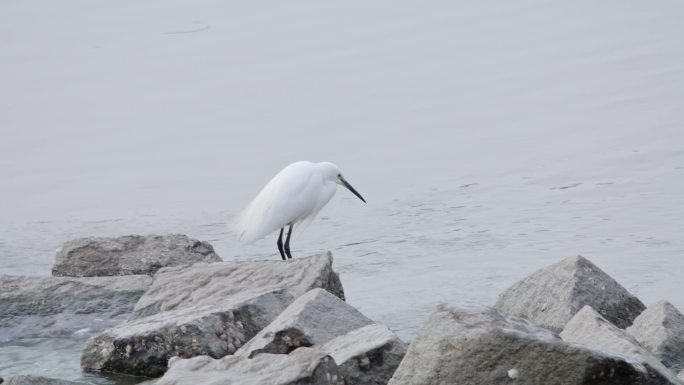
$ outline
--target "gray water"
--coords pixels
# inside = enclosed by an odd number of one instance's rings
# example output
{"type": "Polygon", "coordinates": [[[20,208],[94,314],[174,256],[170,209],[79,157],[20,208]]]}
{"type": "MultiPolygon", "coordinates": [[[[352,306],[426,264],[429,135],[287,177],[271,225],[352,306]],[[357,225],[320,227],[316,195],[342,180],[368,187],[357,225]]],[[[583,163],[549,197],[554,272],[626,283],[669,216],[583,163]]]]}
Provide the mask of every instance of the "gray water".
{"type": "MultiPolygon", "coordinates": [[[[492,304],[502,290],[531,272],[569,255],[585,255],[648,304],[664,298],[684,310],[684,49],[684,3],[676,1],[442,1],[417,2],[399,1],[323,3],[313,1],[229,3],[216,0],[147,2],[71,0],[57,2],[26,0],[0,2],[0,273],[48,276],[58,244],[74,237],[178,232],[211,242],[224,260],[279,259],[274,235],[250,245],[239,244],[226,225],[276,172],[294,160],[334,161],[368,201],[367,206],[342,189],[307,229],[292,236],[294,257],[331,249],[350,304],[410,340],[426,315],[441,301],[457,305],[492,304]]],[[[84,339],[11,340],[0,345],[0,374],[33,373],[72,379],[83,378],[77,362],[84,339]]]]}

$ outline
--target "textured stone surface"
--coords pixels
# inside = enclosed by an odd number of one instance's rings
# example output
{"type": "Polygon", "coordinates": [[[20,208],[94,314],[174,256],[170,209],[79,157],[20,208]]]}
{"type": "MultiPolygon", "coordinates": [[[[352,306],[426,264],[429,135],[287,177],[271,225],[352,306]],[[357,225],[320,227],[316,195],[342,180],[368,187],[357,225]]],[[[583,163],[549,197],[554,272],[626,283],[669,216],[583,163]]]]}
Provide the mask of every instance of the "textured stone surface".
{"type": "Polygon", "coordinates": [[[141,318],[160,312],[193,306],[214,305],[223,299],[250,298],[266,293],[287,288],[296,298],[314,288],[323,288],[344,300],[344,293],[338,274],[332,270],[332,254],[328,253],[289,261],[271,260],[244,262],[227,262],[208,264],[199,263],[192,266],[173,267],[161,269],[156,275],[152,286],[134,307],[134,318],[141,318]]]}
{"type": "Polygon", "coordinates": [[[0,276],[0,339],[13,338],[66,336],[78,332],[84,333],[100,331],[123,322],[130,316],[135,304],[152,282],[152,278],[144,275],[132,275],[123,277],[91,277],[83,278],[61,277],[0,276]]]}
{"type": "Polygon", "coordinates": [[[10,377],[1,383],[4,385],[87,385],[86,383],[63,380],[57,379],[38,376],[19,375],[10,377]]]}
{"type": "Polygon", "coordinates": [[[387,384],[406,353],[407,344],[402,341],[384,325],[372,324],[352,331],[323,344],[318,347],[323,351],[333,357],[339,368],[340,375],[345,378],[347,384],[364,385],[383,385],[387,384]]]}
{"type": "Polygon", "coordinates": [[[166,370],[168,359],[172,356],[187,358],[203,355],[219,358],[233,353],[272,321],[295,299],[314,288],[323,288],[343,297],[342,287],[337,275],[332,269],[332,255],[329,253],[285,262],[279,260],[235,263],[224,262],[209,264],[199,263],[189,267],[164,268],[157,273],[151,287],[137,304],[133,319],[125,324],[108,330],[88,340],[81,358],[81,367],[87,371],[100,371],[152,376],[159,376],[166,370]]]}
{"type": "Polygon", "coordinates": [[[583,345],[593,349],[621,355],[626,357],[644,366],[648,372],[649,376],[648,384],[654,385],[659,384],[681,384],[675,374],[662,365],[651,353],[646,350],[633,338],[624,331],[612,324],[589,306],[585,306],[569,321],[560,335],[564,341],[583,345]]]}
{"type": "Polygon", "coordinates": [[[52,276],[70,276],[74,277],[97,276],[109,276],[143,274],[152,275],[161,268],[167,266],[185,265],[197,262],[211,262],[222,261],[209,243],[196,240],[181,234],[172,234],[168,235],[150,235],[146,236],[130,235],[113,238],[103,237],[93,237],[81,238],[69,241],[61,245],[57,252],[52,271],[52,276]]]}
{"type": "Polygon", "coordinates": [[[314,289],[301,296],[291,304],[272,322],[247,343],[240,348],[235,354],[251,357],[262,352],[286,354],[299,347],[306,347],[325,342],[358,328],[371,324],[374,322],[345,302],[323,289],[314,289]]]}
{"type": "Polygon", "coordinates": [[[652,353],[666,366],[675,370],[684,369],[684,315],[670,303],[666,301],[662,301],[650,306],[638,316],[630,327],[625,331],[632,336],[643,346],[652,353]]]}
{"type": "Polygon", "coordinates": [[[557,263],[538,271],[516,283],[499,296],[495,308],[505,313],[525,318],[541,326],[557,332],[563,329],[564,325],[585,305],[589,305],[618,327],[625,328],[646,308],[641,302],[613,279],[588,260],[580,256],[565,258],[557,263]]]}
{"type": "Polygon", "coordinates": [[[517,317],[508,317],[493,309],[465,311],[441,305],[428,319],[410,345],[404,358],[389,383],[393,385],[456,384],[481,385],[511,384],[515,383],[526,384],[562,385],[586,384],[623,385],[646,384],[647,377],[643,369],[618,356],[608,354],[565,343],[550,332],[517,317]]]}
{"type": "Polygon", "coordinates": [[[317,349],[305,348],[300,348],[288,354],[260,354],[251,359],[243,356],[228,356],[218,360],[207,356],[202,356],[189,359],[172,359],[169,371],[158,381],[156,385],[237,385],[345,385],[343,379],[339,376],[337,367],[333,359],[317,349]]]}

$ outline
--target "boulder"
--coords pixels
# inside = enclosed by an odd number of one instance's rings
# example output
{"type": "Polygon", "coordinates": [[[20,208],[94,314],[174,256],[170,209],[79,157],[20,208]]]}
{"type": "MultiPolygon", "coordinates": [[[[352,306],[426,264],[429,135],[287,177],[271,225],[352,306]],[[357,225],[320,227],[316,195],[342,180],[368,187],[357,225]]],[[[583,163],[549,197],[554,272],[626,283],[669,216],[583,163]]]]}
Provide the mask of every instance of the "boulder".
{"type": "Polygon", "coordinates": [[[155,275],[153,284],[135,306],[133,318],[143,318],[164,311],[206,305],[213,306],[224,299],[253,298],[262,294],[285,289],[296,298],[314,288],[323,288],[344,300],[344,292],[338,274],[332,270],[332,253],[327,253],[284,262],[280,260],[268,260],[245,262],[200,263],[190,266],[164,268],[155,275]]]}
{"type": "Polygon", "coordinates": [[[55,263],[52,269],[52,276],[69,276],[74,277],[131,275],[142,274],[153,275],[161,267],[192,264],[196,262],[216,262],[221,260],[209,243],[196,240],[181,234],[141,236],[137,235],[130,235],[112,238],[106,237],[89,237],[72,240],[61,245],[57,251],[55,263]]]}
{"type": "Polygon", "coordinates": [[[629,293],[626,289],[588,260],[580,256],[565,258],[557,263],[542,269],[519,281],[499,296],[495,308],[505,313],[525,318],[541,326],[556,332],[562,330],[566,323],[585,305],[589,305],[618,327],[625,328],[646,308],[641,301],[629,293]]]}
{"type": "Polygon", "coordinates": [[[589,306],[585,306],[569,321],[560,335],[564,341],[583,345],[593,349],[623,356],[644,366],[648,373],[649,377],[648,385],[665,384],[676,384],[681,385],[675,374],[662,365],[651,353],[646,350],[632,337],[611,323],[589,306]]]}
{"type": "Polygon", "coordinates": [[[656,356],[665,366],[677,371],[684,368],[684,316],[680,311],[667,301],[662,301],[650,306],[638,316],[630,327],[625,331],[632,336],[644,347],[656,356]]]}
{"type": "Polygon", "coordinates": [[[524,384],[564,385],[584,384],[623,385],[646,384],[647,376],[643,370],[621,357],[576,346],[563,342],[552,333],[520,318],[505,315],[494,309],[474,310],[461,310],[443,305],[431,314],[408,348],[406,355],[390,381],[389,385],[437,385],[444,384],[492,385],[517,383],[524,384]]]}
{"type": "Polygon", "coordinates": [[[173,356],[188,358],[200,355],[206,355],[217,358],[233,353],[270,323],[289,305],[297,298],[312,289],[323,288],[343,298],[343,290],[337,274],[332,269],[332,255],[328,253],[306,258],[299,258],[285,262],[279,260],[250,262],[219,262],[210,264],[200,263],[190,266],[161,269],[155,276],[153,284],[136,306],[132,320],[89,339],[81,358],[81,367],[87,371],[117,372],[134,375],[159,376],[166,371],[168,359],[173,356]]]}
{"type": "Polygon", "coordinates": [[[61,337],[70,335],[76,332],[81,333],[97,332],[123,322],[130,316],[135,304],[152,282],[152,278],[145,275],[133,275],[122,277],[88,277],[84,278],[62,277],[0,276],[0,339],[40,337],[61,337]]]}
{"type": "Polygon", "coordinates": [[[157,385],[194,385],[198,384],[209,385],[308,385],[345,385],[344,381],[339,375],[337,367],[333,359],[317,349],[305,348],[299,348],[289,354],[260,354],[251,359],[244,356],[228,356],[218,360],[207,356],[202,356],[189,359],[171,359],[170,368],[161,379],[156,382],[157,385]]]}
{"type": "Polygon", "coordinates": [[[338,365],[340,375],[346,380],[346,384],[363,385],[384,385],[388,383],[406,353],[407,344],[402,341],[384,325],[372,324],[352,331],[336,338],[319,346],[320,349],[332,357],[338,365]]]}
{"type": "Polygon", "coordinates": [[[17,375],[10,377],[4,382],[0,381],[4,385],[87,385],[86,383],[63,380],[39,376],[21,375],[17,375]]]}
{"type": "Polygon", "coordinates": [[[235,354],[252,357],[256,354],[263,353],[287,354],[299,347],[306,347],[325,342],[358,328],[372,324],[371,320],[339,298],[323,289],[314,289],[299,297],[291,304],[272,322],[238,350],[235,354]]]}

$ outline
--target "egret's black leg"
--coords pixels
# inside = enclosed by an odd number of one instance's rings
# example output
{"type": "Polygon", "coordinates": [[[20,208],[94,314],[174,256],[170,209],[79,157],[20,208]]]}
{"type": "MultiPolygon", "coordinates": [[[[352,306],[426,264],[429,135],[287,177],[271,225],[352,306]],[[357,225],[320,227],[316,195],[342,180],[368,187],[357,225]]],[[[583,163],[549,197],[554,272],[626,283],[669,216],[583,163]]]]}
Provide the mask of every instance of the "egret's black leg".
{"type": "MultiPolygon", "coordinates": [[[[279,237],[277,243],[278,248],[280,253],[283,260],[286,260],[286,257],[283,248],[282,236],[283,236],[284,227],[282,228],[281,228],[279,237]]],[[[288,238],[289,240],[289,235],[288,238]]],[[[289,250],[288,253],[289,255],[289,250]]]]}
{"type": "Polygon", "coordinates": [[[287,257],[291,259],[292,257],[290,251],[289,242],[290,244],[290,238],[292,231],[293,225],[290,225],[289,228],[286,239],[284,247],[285,252],[287,255],[287,257]]]}

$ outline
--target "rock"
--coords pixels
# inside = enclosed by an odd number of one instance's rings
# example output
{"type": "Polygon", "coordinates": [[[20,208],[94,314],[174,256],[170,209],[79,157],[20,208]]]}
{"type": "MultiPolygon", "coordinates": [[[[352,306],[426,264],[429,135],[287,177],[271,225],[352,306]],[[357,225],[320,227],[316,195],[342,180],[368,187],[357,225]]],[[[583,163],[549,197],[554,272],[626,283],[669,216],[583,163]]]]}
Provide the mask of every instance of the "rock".
{"type": "Polygon", "coordinates": [[[644,347],[652,353],[667,367],[677,370],[684,369],[684,316],[673,305],[666,301],[661,301],[649,307],[638,316],[634,321],[631,327],[627,328],[626,332],[632,336],[644,347]]]}
{"type": "Polygon", "coordinates": [[[566,323],[585,305],[589,305],[618,327],[625,328],[644,310],[645,306],[618,283],[588,260],[580,256],[565,258],[557,263],[538,271],[516,283],[499,296],[495,308],[505,313],[525,318],[541,326],[556,332],[562,330],[566,323]]]}
{"type": "Polygon", "coordinates": [[[38,376],[22,375],[17,375],[10,377],[4,382],[0,381],[4,385],[87,385],[86,383],[63,380],[38,376]]]}
{"type": "Polygon", "coordinates": [[[323,288],[344,300],[344,292],[338,274],[332,270],[332,253],[328,253],[285,262],[278,260],[243,262],[228,262],[208,264],[199,263],[189,267],[185,266],[165,268],[156,274],[153,285],[137,303],[134,310],[134,318],[141,318],[164,311],[190,307],[207,305],[214,306],[223,299],[252,298],[262,294],[285,288],[296,298],[314,288],[323,288]]]}
{"type": "Polygon", "coordinates": [[[156,385],[231,385],[235,384],[246,385],[345,385],[344,380],[339,376],[337,367],[333,359],[317,349],[305,348],[299,348],[289,354],[260,354],[251,359],[244,356],[228,356],[218,360],[207,356],[202,356],[189,359],[171,359],[169,371],[158,381],[156,385]]]}
{"type": "Polygon", "coordinates": [[[74,277],[95,276],[113,276],[142,274],[153,275],[161,267],[192,264],[196,262],[216,262],[221,260],[209,243],[196,240],[181,234],[140,236],[135,234],[113,238],[105,237],[89,237],[72,240],[65,243],[58,249],[52,271],[52,276],[70,276],[74,277]]]}
{"type": "Polygon", "coordinates": [[[238,350],[235,354],[252,357],[256,354],[263,353],[287,354],[299,347],[307,347],[330,340],[353,330],[374,323],[357,310],[332,294],[322,289],[313,289],[298,298],[291,304],[272,322],[238,350]]]}
{"type": "Polygon", "coordinates": [[[386,385],[406,352],[406,345],[385,326],[376,324],[357,310],[323,289],[314,289],[298,298],[289,306],[271,323],[237,351],[234,355],[250,357],[265,353],[286,354],[300,347],[314,346],[334,358],[347,384],[364,385],[379,384],[386,385]]]}
{"type": "Polygon", "coordinates": [[[0,339],[39,337],[62,337],[77,333],[97,332],[113,326],[125,321],[130,316],[135,304],[152,282],[152,278],[144,275],[132,275],[123,277],[91,277],[83,278],[61,277],[0,276],[0,339]]]}
{"type": "Polygon", "coordinates": [[[471,311],[460,310],[442,305],[431,315],[412,341],[404,358],[388,384],[393,385],[453,384],[484,385],[513,384],[573,385],[578,384],[626,385],[645,384],[647,378],[642,369],[620,357],[565,343],[550,332],[522,319],[504,315],[494,309],[471,311]]]}
{"type": "Polygon", "coordinates": [[[306,258],[299,258],[285,262],[278,260],[234,263],[229,261],[209,264],[199,263],[192,266],[165,268],[158,272],[151,287],[136,305],[133,320],[108,330],[88,341],[81,358],[81,367],[87,371],[114,372],[155,377],[166,372],[168,359],[173,356],[188,358],[200,355],[206,355],[217,358],[233,353],[270,323],[295,299],[314,288],[323,288],[341,297],[344,295],[338,275],[332,269],[332,255],[329,253],[306,258]]]}
{"type": "Polygon", "coordinates": [[[680,381],[684,382],[684,369],[680,371],[679,372],[677,376],[680,381]]]}
{"type": "Polygon", "coordinates": [[[346,384],[363,385],[386,385],[399,365],[406,352],[407,344],[402,341],[384,325],[372,324],[347,333],[319,346],[320,350],[330,355],[336,361],[341,376],[346,380],[346,384]]]}
{"type": "Polygon", "coordinates": [[[644,366],[648,372],[649,378],[648,385],[663,384],[681,384],[675,374],[662,365],[651,353],[647,351],[633,338],[624,331],[612,324],[589,306],[585,306],[569,321],[560,335],[563,340],[567,342],[581,344],[590,348],[624,356],[644,366]]]}

